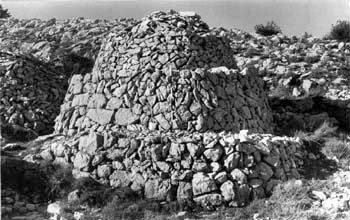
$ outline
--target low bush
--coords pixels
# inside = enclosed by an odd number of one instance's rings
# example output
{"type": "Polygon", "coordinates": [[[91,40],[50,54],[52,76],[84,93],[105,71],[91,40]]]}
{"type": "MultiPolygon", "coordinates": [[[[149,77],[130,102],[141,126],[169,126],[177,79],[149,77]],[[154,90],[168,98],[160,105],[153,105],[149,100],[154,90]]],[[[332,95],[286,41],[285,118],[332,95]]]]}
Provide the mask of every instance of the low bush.
{"type": "Polygon", "coordinates": [[[120,192],[115,192],[113,199],[103,208],[102,213],[105,219],[109,220],[120,219],[142,219],[144,216],[145,207],[148,206],[147,207],[151,205],[151,203],[146,202],[143,200],[139,199],[137,195],[131,190],[127,188],[122,188],[117,190],[120,192]]]}
{"type": "Polygon", "coordinates": [[[4,9],[0,3],[0,19],[3,18],[7,18],[11,17],[11,15],[8,11],[8,9],[4,9]]]}
{"type": "Polygon", "coordinates": [[[327,38],[340,41],[350,42],[350,21],[346,21],[344,20],[342,21],[336,21],[338,22],[334,25],[332,25],[331,30],[329,34],[326,38],[327,38]]]}
{"type": "Polygon", "coordinates": [[[47,186],[48,184],[48,190],[47,188],[48,194],[48,199],[53,201],[59,198],[62,198],[66,196],[72,189],[72,187],[74,183],[74,178],[72,174],[72,168],[68,167],[56,165],[52,167],[51,171],[49,171],[48,181],[47,186]]]}
{"type": "Polygon", "coordinates": [[[280,28],[274,21],[271,21],[266,24],[267,25],[260,24],[255,26],[255,32],[258,34],[265,36],[270,36],[275,35],[282,32],[280,28]]]}
{"type": "Polygon", "coordinates": [[[345,168],[349,169],[350,157],[350,142],[346,140],[342,140],[334,137],[335,138],[331,138],[326,141],[324,146],[322,149],[323,154],[327,155],[327,157],[332,158],[336,157],[342,167],[345,168]]]}

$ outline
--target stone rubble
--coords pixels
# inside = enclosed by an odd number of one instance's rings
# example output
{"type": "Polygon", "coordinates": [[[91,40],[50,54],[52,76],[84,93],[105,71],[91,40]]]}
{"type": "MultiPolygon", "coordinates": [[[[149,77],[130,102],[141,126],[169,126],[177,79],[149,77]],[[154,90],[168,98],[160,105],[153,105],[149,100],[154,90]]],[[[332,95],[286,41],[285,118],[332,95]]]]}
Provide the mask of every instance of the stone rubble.
{"type": "Polygon", "coordinates": [[[350,43],[338,42],[334,40],[321,39],[310,37],[290,37],[280,34],[270,37],[266,37],[237,30],[216,30],[224,33],[230,38],[231,46],[235,52],[235,58],[239,67],[242,68],[253,66],[259,69],[259,74],[267,84],[267,90],[269,93],[269,97],[281,99],[294,100],[300,100],[314,98],[322,98],[321,102],[316,100],[315,106],[307,112],[309,115],[299,111],[295,112],[287,108],[281,113],[279,109],[285,107],[281,104],[277,109],[273,108],[274,114],[277,118],[277,127],[294,125],[288,122],[290,119],[295,120],[307,121],[310,116],[326,113],[328,115],[323,121],[333,122],[329,117],[335,117],[340,126],[346,129],[350,129],[350,118],[349,118],[350,106],[350,43]],[[318,109],[318,105],[326,106],[318,109]]]}
{"type": "Polygon", "coordinates": [[[37,211],[42,204],[39,203],[35,204],[28,202],[32,199],[28,198],[24,198],[23,196],[12,189],[8,188],[2,188],[1,197],[1,215],[2,217],[13,216],[12,219],[29,219],[33,220],[38,219],[42,220],[46,219],[43,214],[37,211]]]}
{"type": "Polygon", "coordinates": [[[63,99],[67,85],[67,80],[64,75],[58,73],[49,66],[42,63],[33,57],[4,52],[0,52],[0,80],[1,84],[0,93],[1,100],[0,113],[0,117],[2,125],[7,124],[14,125],[30,129],[40,134],[46,134],[52,132],[53,124],[55,118],[59,112],[59,106],[63,99]]]}
{"type": "Polygon", "coordinates": [[[82,74],[90,71],[96,58],[103,39],[111,31],[118,31],[123,29],[129,25],[136,22],[134,19],[119,19],[111,20],[75,18],[64,20],[60,20],[52,19],[48,20],[32,19],[17,19],[12,18],[0,20],[0,26],[2,27],[0,31],[0,47],[6,50],[18,53],[23,53],[30,54],[42,61],[50,63],[56,70],[69,76],[72,74],[82,74]]]}
{"type": "Polygon", "coordinates": [[[231,40],[231,46],[235,50],[237,65],[242,68],[248,66],[254,66],[259,69],[259,73],[268,84],[270,91],[283,88],[287,96],[301,97],[307,95],[313,96],[317,95],[326,97],[330,99],[345,100],[349,100],[350,82],[350,78],[349,74],[350,68],[350,43],[338,42],[334,40],[326,40],[314,38],[306,38],[288,37],[282,34],[270,37],[266,37],[255,34],[250,34],[235,30],[225,31],[231,40]]]}

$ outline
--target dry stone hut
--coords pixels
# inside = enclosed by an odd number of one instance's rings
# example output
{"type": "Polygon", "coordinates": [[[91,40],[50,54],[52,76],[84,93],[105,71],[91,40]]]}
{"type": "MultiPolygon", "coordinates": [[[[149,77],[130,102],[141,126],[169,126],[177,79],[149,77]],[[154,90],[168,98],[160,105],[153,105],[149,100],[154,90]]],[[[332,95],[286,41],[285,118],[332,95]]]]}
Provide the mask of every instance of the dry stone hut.
{"type": "Polygon", "coordinates": [[[0,95],[1,99],[0,116],[2,125],[7,124],[11,126],[26,128],[30,129],[40,134],[45,134],[52,132],[54,121],[59,112],[59,107],[63,100],[66,89],[68,85],[65,77],[52,70],[49,66],[32,57],[16,54],[4,52],[0,52],[0,95]]]}
{"type": "Polygon", "coordinates": [[[270,194],[273,188],[279,181],[299,177],[297,166],[301,164],[300,151],[302,144],[297,138],[278,137],[268,134],[258,134],[272,131],[272,118],[262,82],[256,75],[254,69],[245,69],[241,71],[235,68],[234,58],[227,39],[217,32],[212,32],[199,16],[193,13],[179,13],[171,11],[154,13],[122,32],[111,34],[104,42],[91,74],[79,75],[72,77],[60,114],[56,120],[55,129],[57,133],[65,133],[72,137],[51,143],[41,152],[40,156],[56,162],[73,164],[73,174],[77,177],[91,176],[101,182],[116,187],[128,187],[143,194],[145,198],[165,201],[194,202],[208,208],[222,205],[239,206],[246,204],[251,198],[259,198],[270,194]],[[246,128],[257,133],[251,135],[246,128]]]}
{"type": "Polygon", "coordinates": [[[207,24],[203,22],[196,13],[179,13],[170,11],[169,13],[159,12],[154,13],[132,26],[120,32],[109,35],[102,46],[92,73],[84,75],[75,75],[71,80],[69,88],[56,123],[56,132],[73,134],[78,131],[89,130],[99,131],[124,129],[131,130],[167,130],[208,131],[237,131],[241,129],[248,129],[259,132],[270,132],[272,118],[262,83],[249,69],[245,75],[236,70],[233,54],[230,48],[228,39],[210,30],[207,24]]]}

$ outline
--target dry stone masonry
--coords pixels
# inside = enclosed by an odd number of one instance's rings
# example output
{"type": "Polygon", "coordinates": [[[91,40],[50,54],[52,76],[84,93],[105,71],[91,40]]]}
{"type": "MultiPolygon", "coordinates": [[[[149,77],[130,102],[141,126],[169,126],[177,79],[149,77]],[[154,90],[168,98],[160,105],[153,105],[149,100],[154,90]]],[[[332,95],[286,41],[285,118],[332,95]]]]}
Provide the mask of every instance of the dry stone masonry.
{"type": "Polygon", "coordinates": [[[93,130],[97,131],[125,129],[130,130],[160,130],[171,131],[176,130],[199,131],[238,131],[243,128],[258,132],[270,132],[272,128],[272,118],[263,87],[262,81],[255,76],[253,67],[241,72],[235,69],[235,65],[232,52],[227,38],[221,36],[216,32],[212,32],[196,13],[179,13],[171,11],[169,13],[159,12],[154,13],[122,32],[114,33],[108,36],[101,48],[100,53],[91,74],[73,76],[59,116],[56,120],[55,132],[72,134],[85,130],[93,130]]]}
{"type": "Polygon", "coordinates": [[[211,31],[196,13],[175,11],[154,13],[121,32],[110,34],[103,43],[92,73],[73,75],[59,115],[56,119],[55,132],[69,135],[45,145],[39,157],[57,163],[74,165],[73,174],[77,177],[92,177],[100,182],[116,187],[128,187],[139,192],[147,198],[162,201],[178,201],[182,204],[198,204],[209,209],[222,205],[237,206],[245,205],[250,199],[269,195],[276,184],[287,179],[300,177],[296,168],[302,164],[302,142],[297,139],[258,134],[249,134],[247,129],[256,133],[272,132],[272,117],[263,82],[257,75],[257,69],[250,67],[238,71],[233,58],[233,53],[227,38],[218,31],[211,31]]]}
{"type": "Polygon", "coordinates": [[[33,57],[10,53],[0,52],[0,79],[1,85],[0,92],[1,102],[0,111],[1,123],[13,125],[31,129],[40,134],[52,132],[54,120],[59,112],[59,106],[64,97],[67,85],[67,79],[63,76],[54,71],[48,66],[39,61],[33,57]]]}
{"type": "Polygon", "coordinates": [[[47,145],[41,155],[57,163],[71,163],[74,167],[73,173],[76,177],[91,176],[101,182],[116,187],[128,187],[143,194],[145,198],[163,201],[177,201],[188,204],[197,203],[208,209],[221,205],[238,206],[245,205],[250,199],[264,197],[272,192],[273,187],[281,181],[292,178],[299,178],[297,167],[302,164],[302,142],[297,138],[279,137],[271,135],[249,134],[247,130],[243,130],[236,134],[224,132],[218,133],[209,132],[203,133],[164,132],[140,133],[120,133],[106,132],[102,133],[90,132],[81,133],[69,139],[65,139],[47,145]]]}

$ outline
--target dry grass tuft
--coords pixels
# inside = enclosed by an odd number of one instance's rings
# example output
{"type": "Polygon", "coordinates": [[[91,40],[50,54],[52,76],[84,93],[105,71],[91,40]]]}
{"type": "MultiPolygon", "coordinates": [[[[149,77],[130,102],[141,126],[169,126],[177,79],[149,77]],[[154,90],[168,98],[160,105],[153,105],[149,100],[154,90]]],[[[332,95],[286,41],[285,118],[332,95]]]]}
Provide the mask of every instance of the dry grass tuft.
{"type": "Polygon", "coordinates": [[[322,143],[326,137],[328,137],[333,134],[335,134],[336,130],[338,129],[337,127],[333,127],[326,121],[318,128],[313,132],[312,133],[301,131],[299,131],[295,132],[294,136],[299,138],[305,141],[311,142],[322,143]]]}

